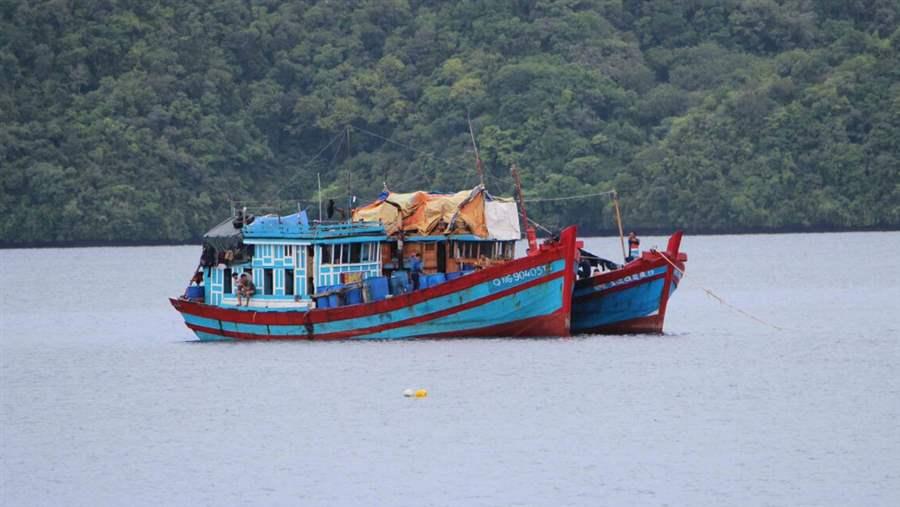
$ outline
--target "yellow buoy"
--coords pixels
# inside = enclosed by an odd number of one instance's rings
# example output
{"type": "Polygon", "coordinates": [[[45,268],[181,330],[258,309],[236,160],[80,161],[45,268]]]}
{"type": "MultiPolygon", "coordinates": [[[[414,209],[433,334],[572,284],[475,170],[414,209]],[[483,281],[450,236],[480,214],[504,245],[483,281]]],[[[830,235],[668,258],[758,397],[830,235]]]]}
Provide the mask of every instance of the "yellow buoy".
{"type": "Polygon", "coordinates": [[[428,393],[427,390],[423,389],[419,389],[415,391],[415,397],[418,398],[422,398],[427,397],[428,393]]]}

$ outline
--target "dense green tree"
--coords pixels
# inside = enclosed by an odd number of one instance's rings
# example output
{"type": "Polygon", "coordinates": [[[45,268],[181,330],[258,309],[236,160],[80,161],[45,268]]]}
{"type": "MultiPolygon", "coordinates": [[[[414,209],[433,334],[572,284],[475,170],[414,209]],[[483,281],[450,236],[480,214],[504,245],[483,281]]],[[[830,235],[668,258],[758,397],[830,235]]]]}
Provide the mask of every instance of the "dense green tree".
{"type": "MultiPolygon", "coordinates": [[[[466,116],[476,127],[489,190],[498,194],[512,193],[509,165],[519,164],[528,198],[548,198],[618,189],[631,226],[711,231],[900,227],[900,5],[894,0],[518,0],[441,2],[426,0],[196,0],[149,2],[133,0],[0,0],[0,243],[164,241],[190,241],[229,212],[232,201],[259,201],[291,207],[316,199],[317,175],[321,176],[327,199],[373,198],[386,182],[392,189],[459,190],[477,182],[466,116]]],[[[549,227],[575,223],[594,231],[611,228],[609,200],[535,201],[530,214],[549,227]]]]}

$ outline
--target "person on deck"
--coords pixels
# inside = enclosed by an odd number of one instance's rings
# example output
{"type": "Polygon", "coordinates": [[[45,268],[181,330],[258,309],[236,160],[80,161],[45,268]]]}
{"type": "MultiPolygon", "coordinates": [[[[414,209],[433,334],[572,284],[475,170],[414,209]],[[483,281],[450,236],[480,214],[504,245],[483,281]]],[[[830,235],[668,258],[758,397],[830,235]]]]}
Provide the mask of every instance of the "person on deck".
{"type": "Polygon", "coordinates": [[[413,285],[414,290],[418,290],[420,286],[420,276],[422,272],[422,264],[416,252],[413,252],[410,257],[409,262],[409,267],[412,279],[413,285]]]}
{"type": "Polygon", "coordinates": [[[579,279],[584,279],[590,277],[592,272],[592,268],[590,260],[583,256],[578,263],[578,269],[577,274],[579,279]]]}
{"type": "Polygon", "coordinates": [[[248,306],[251,298],[255,292],[255,286],[249,276],[245,273],[240,276],[240,282],[238,290],[238,306],[242,306],[242,295],[245,300],[244,306],[248,306]]]}
{"type": "Polygon", "coordinates": [[[640,254],[640,240],[633,231],[629,233],[628,239],[629,253],[626,262],[629,262],[637,258],[640,254]]]}
{"type": "Polygon", "coordinates": [[[232,273],[231,278],[232,288],[232,292],[236,294],[239,294],[240,288],[240,282],[239,275],[236,273],[232,273]]]}

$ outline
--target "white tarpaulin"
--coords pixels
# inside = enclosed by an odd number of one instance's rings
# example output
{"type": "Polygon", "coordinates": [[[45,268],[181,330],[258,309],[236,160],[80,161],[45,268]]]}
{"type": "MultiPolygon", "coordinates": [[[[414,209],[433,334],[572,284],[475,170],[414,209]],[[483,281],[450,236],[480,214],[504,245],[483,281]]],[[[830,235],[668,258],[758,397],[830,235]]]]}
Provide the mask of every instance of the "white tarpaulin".
{"type": "Polygon", "coordinates": [[[521,239],[521,234],[517,206],[515,202],[505,202],[497,200],[486,200],[484,203],[484,209],[485,221],[490,238],[498,240],[517,240],[521,239]]]}

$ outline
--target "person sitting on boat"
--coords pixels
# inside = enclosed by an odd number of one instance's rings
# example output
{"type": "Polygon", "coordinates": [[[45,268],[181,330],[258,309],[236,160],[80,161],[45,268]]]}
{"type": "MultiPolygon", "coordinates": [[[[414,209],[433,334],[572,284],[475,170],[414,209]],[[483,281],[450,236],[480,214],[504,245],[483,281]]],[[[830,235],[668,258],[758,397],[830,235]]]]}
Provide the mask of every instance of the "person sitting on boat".
{"type": "Polygon", "coordinates": [[[634,231],[630,232],[628,237],[629,253],[628,257],[626,258],[626,262],[629,262],[637,258],[640,254],[640,241],[634,231]]]}
{"type": "Polygon", "coordinates": [[[578,263],[578,269],[577,274],[579,279],[583,279],[591,277],[592,270],[591,261],[587,258],[582,256],[580,261],[578,263]]]}
{"type": "Polygon", "coordinates": [[[420,276],[422,272],[422,264],[416,252],[413,252],[410,257],[409,262],[409,267],[412,280],[413,284],[413,289],[418,290],[420,286],[420,276]]]}
{"type": "Polygon", "coordinates": [[[251,298],[255,292],[255,286],[249,276],[245,273],[240,276],[240,283],[238,289],[238,306],[242,306],[242,295],[244,299],[244,306],[248,306],[251,298]]]}

